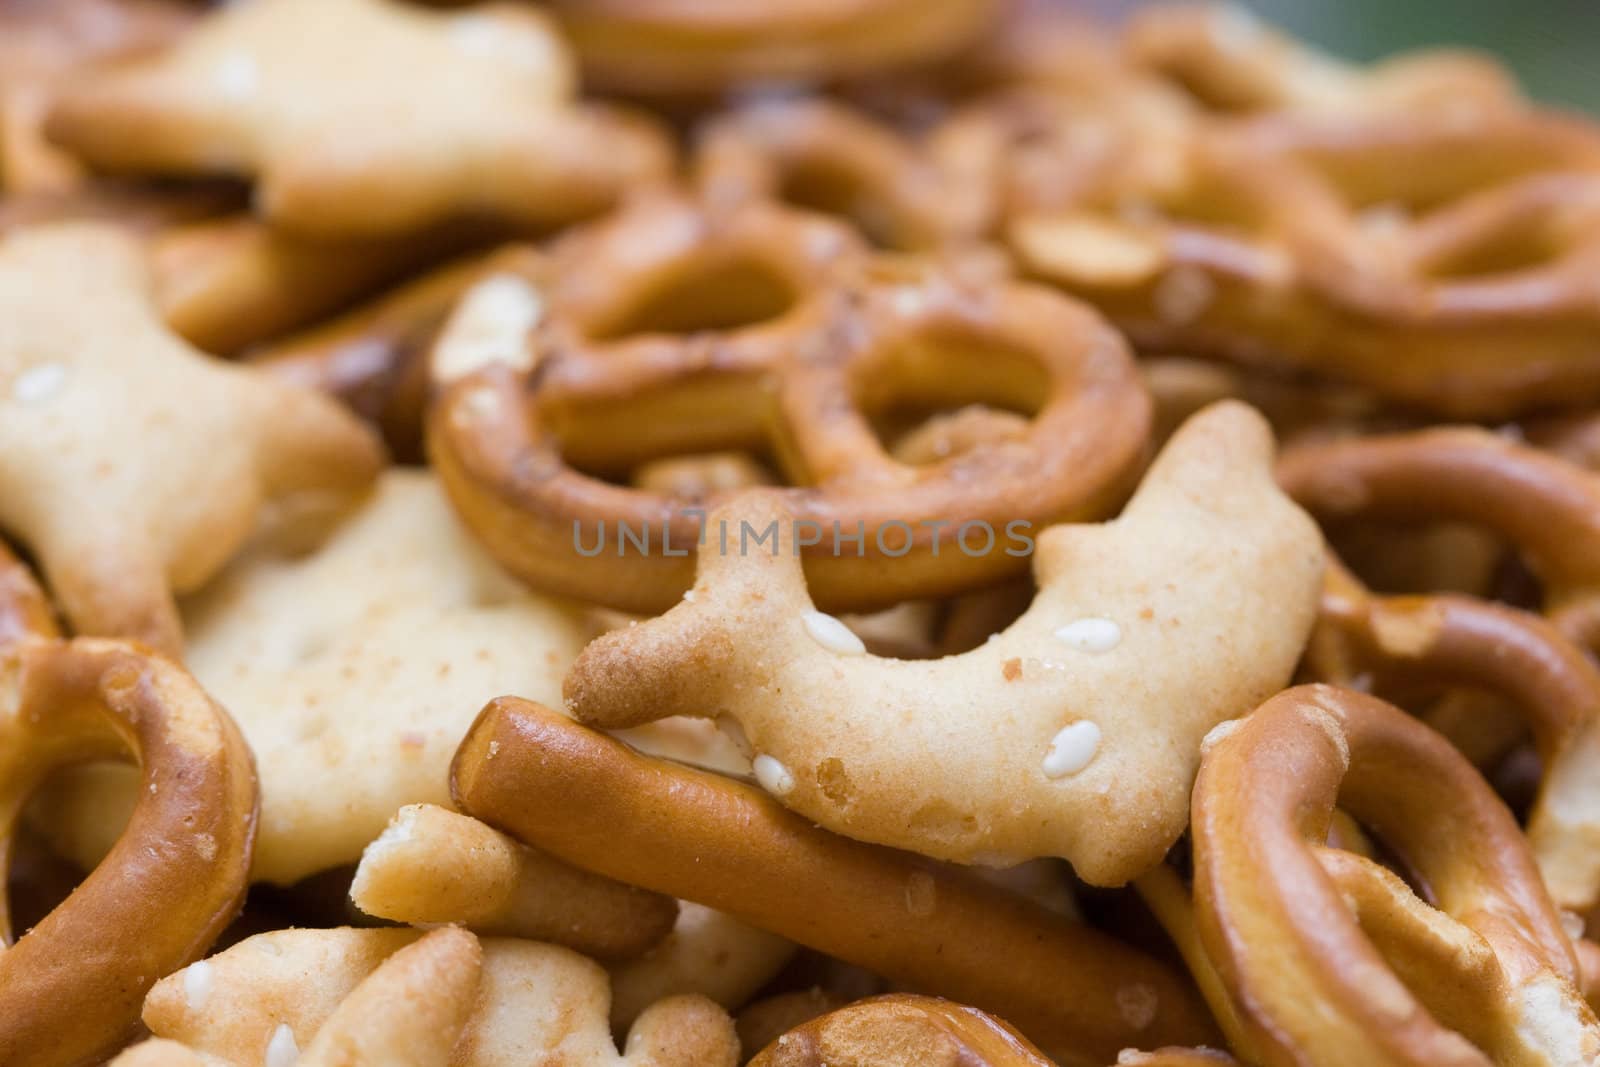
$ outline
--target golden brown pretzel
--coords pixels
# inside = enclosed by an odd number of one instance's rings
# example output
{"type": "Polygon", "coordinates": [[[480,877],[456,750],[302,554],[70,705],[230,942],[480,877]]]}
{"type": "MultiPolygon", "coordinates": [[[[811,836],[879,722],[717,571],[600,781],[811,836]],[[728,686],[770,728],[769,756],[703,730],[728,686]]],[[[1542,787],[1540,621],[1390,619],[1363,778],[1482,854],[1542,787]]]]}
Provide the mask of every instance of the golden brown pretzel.
{"type": "Polygon", "coordinates": [[[937,59],[954,51],[983,29],[999,5],[993,0],[956,0],[930,5],[911,0],[775,0],[759,4],[730,0],[561,0],[554,7],[581,58],[587,78],[605,88],[639,94],[705,94],[759,83],[825,80],[937,59]]]}
{"type": "Polygon", "coordinates": [[[0,897],[0,967],[0,1062],[38,1067],[84,1062],[108,1055],[135,1032],[144,994],[159,978],[201,956],[242,905],[258,806],[250,751],[225,713],[178,666],[134,644],[99,639],[57,640],[40,596],[10,556],[0,548],[0,747],[0,870],[24,803],[36,787],[65,764],[132,753],[146,786],[118,843],[98,868],[59,907],[13,943],[4,893],[0,897]]]}
{"type": "Polygon", "coordinates": [[[1050,1062],[1029,1041],[1000,1019],[973,1008],[938,998],[904,994],[890,994],[855,1002],[788,1031],[750,1060],[748,1067],[962,1067],[1051,1067],[1050,1062]]]}
{"type": "MultiPolygon", "coordinates": [[[[910,994],[888,994],[861,1000],[819,1016],[780,1035],[749,1062],[748,1067],[1054,1067],[1037,1048],[1003,1020],[976,1009],[947,1000],[910,994]]],[[[1125,1067],[1227,1067],[1234,1062],[1225,1054],[1213,1051],[1169,1048],[1147,1053],[1126,1049],[1118,1053],[1116,1063],[1125,1067]]]]}
{"type": "Polygon", "coordinates": [[[1286,450],[1279,464],[1279,479],[1285,490],[1324,524],[1364,519],[1425,520],[1445,519],[1482,525],[1515,546],[1543,585],[1546,612],[1568,636],[1593,651],[1600,647],[1600,553],[1600,480],[1570,462],[1482,430],[1467,428],[1437,428],[1408,433],[1304,444],[1286,450]]]}
{"type": "Polygon", "coordinates": [[[504,566],[543,589],[628,610],[658,612],[677,600],[692,582],[695,544],[718,497],[688,499],[612,486],[583,470],[621,471],[659,454],[769,448],[797,486],[782,493],[815,542],[802,551],[813,592],[825,609],[850,611],[962,590],[1020,570],[1025,561],[1004,552],[950,552],[949,532],[964,522],[987,522],[997,535],[1012,521],[1042,523],[1100,515],[1122,495],[1143,448],[1149,405],[1123,343],[1089,311],[1039,288],[1009,283],[972,259],[922,266],[867,260],[848,232],[830,221],[760,202],[743,202],[725,214],[693,202],[654,196],[558,248],[548,292],[526,289],[520,302],[502,285],[469,294],[433,353],[434,377],[446,388],[428,418],[430,455],[459,513],[504,566]],[[894,460],[874,433],[871,417],[976,402],[1035,413],[1026,436],[917,468],[894,460]],[[619,523],[650,538],[645,552],[623,546],[619,523]],[[835,523],[845,538],[862,532],[864,548],[834,542],[835,523]]]}
{"type": "Polygon", "coordinates": [[[718,776],[641,756],[627,746],[530,702],[504,697],[488,705],[463,742],[452,769],[452,790],[460,808],[565,861],[632,884],[703,903],[896,980],[1000,1012],[1064,1062],[1086,1064],[1109,1058],[1128,1044],[1204,1043],[1215,1034],[1191,989],[1155,960],[1009,893],[906,854],[837,837],[784,810],[759,790],[718,776]]]}
{"type": "Polygon", "coordinates": [[[1423,114],[1361,119],[1271,118],[1197,133],[1158,182],[1117,184],[1112,197],[1013,213],[1009,239],[1028,270],[1094,302],[1143,346],[1221,356],[1246,363],[1307,369],[1369,388],[1384,397],[1455,416],[1496,417],[1543,405],[1575,405],[1600,394],[1600,361],[1593,340],[1599,307],[1588,281],[1600,259],[1600,135],[1580,121],[1532,113],[1492,111],[1461,116],[1423,114]]]}
{"type": "Polygon", "coordinates": [[[1508,699],[1530,726],[1544,769],[1543,786],[1529,819],[1529,843],[1554,899],[1564,907],[1585,911],[1600,898],[1600,869],[1592,858],[1600,836],[1600,809],[1589,795],[1596,767],[1591,732],[1600,718],[1600,669],[1551,623],[1524,611],[1462,595],[1376,597],[1335,560],[1330,560],[1319,624],[1308,649],[1307,666],[1317,679],[1346,685],[1356,680],[1379,694],[1402,693],[1413,686],[1472,686],[1508,699]]]}
{"type": "Polygon", "coordinates": [[[1323,678],[1350,678],[1353,666],[1328,661],[1354,652],[1354,672],[1376,668],[1405,676],[1419,672],[1482,687],[1511,698],[1529,718],[1546,769],[1545,786],[1529,828],[1543,875],[1560,905],[1583,912],[1600,902],[1600,802],[1590,784],[1600,763],[1600,677],[1577,649],[1600,649],[1600,569],[1593,547],[1600,544],[1600,482],[1572,463],[1477,429],[1446,429],[1299,446],[1285,453],[1278,474],[1286,490],[1325,523],[1371,518],[1410,520],[1450,519],[1481,524],[1516,547],[1543,585],[1549,627],[1525,613],[1459,597],[1370,599],[1349,574],[1332,574],[1323,619],[1356,648],[1330,649],[1326,638],[1313,644],[1313,668],[1321,648],[1323,678]]]}
{"type": "Polygon", "coordinates": [[[1579,993],[1576,954],[1511,816],[1469,765],[1444,739],[1402,712],[1370,696],[1324,685],[1288,690],[1211,738],[1194,794],[1195,898],[1200,939],[1236,1009],[1263,1065],[1474,1065],[1521,1063],[1590,1064],[1600,1053],[1600,1026],[1579,993]],[[1323,846],[1335,801],[1372,831],[1414,876],[1428,904],[1418,899],[1399,877],[1370,859],[1323,846]]]}
{"type": "Polygon", "coordinates": [[[758,102],[718,117],[701,133],[696,161],[696,179],[708,197],[718,200],[740,197],[768,197],[849,219],[875,243],[893,249],[922,249],[981,235],[991,223],[989,201],[979,183],[960,181],[951,168],[889,126],[843,104],[820,98],[758,102]]]}

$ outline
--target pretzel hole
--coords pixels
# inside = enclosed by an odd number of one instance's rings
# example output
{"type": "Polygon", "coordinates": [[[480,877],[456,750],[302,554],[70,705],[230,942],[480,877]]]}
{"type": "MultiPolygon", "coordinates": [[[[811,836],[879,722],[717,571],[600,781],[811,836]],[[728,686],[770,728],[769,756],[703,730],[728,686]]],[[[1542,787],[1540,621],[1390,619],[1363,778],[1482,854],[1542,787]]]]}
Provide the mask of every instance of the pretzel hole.
{"type": "Polygon", "coordinates": [[[779,270],[752,253],[694,259],[662,274],[612,316],[588,331],[594,341],[615,341],[643,335],[684,335],[712,331],[729,331],[752,326],[778,318],[792,308],[799,297],[795,285],[779,270]]]}
{"type": "Polygon", "coordinates": [[[130,756],[79,762],[54,768],[34,789],[25,806],[22,825],[38,839],[41,848],[64,870],[75,871],[80,882],[112,848],[125,830],[139,794],[143,774],[130,756]]]}
{"type": "Polygon", "coordinates": [[[937,464],[973,451],[1025,439],[1032,419],[1044,405],[1051,384],[1043,367],[1027,350],[995,338],[970,334],[926,334],[915,336],[856,366],[852,380],[854,399],[886,453],[911,466],[937,464]]]}
{"type": "Polygon", "coordinates": [[[10,920],[10,940],[14,941],[40,921],[64,901],[86,876],[86,872],[54,852],[40,836],[24,825],[19,827],[13,839],[5,884],[0,890],[4,892],[10,920]]]}

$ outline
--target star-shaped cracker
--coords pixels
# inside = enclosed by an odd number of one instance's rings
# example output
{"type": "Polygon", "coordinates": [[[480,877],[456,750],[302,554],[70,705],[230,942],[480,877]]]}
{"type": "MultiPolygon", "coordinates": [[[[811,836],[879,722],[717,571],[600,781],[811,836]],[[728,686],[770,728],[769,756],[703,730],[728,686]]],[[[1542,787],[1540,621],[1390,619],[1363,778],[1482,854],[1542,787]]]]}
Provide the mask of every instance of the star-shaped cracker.
{"type": "Polygon", "coordinates": [[[411,929],[288,929],[259,934],[161,980],[146,998],[143,1017],[167,1058],[127,1058],[116,1063],[212,1064],[239,1067],[260,1064],[393,1064],[484,1067],[507,1064],[562,1064],[571,1067],[734,1067],[739,1049],[732,1021],[723,1010],[699,995],[658,999],[631,1028],[623,1049],[618,1050],[608,1020],[610,990],[606,972],[591,960],[558,946],[513,938],[476,938],[461,928],[445,927],[426,933],[411,929]]]}
{"type": "Polygon", "coordinates": [[[1091,884],[1119,885],[1157,863],[1184,829],[1203,736],[1218,723],[1249,711],[1288,682],[1315,616],[1324,559],[1319,529],[1273,482],[1271,431],[1253,409],[1227,402],[1196,415],[1171,439],[1121,517],[1105,524],[1060,524],[1036,533],[1036,599],[1017,621],[971,652],[932,661],[874,657],[839,620],[814,610],[794,548],[794,529],[777,497],[756,492],[735,498],[709,518],[708,544],[728,533],[728,551],[702,552],[696,584],[681,604],[657,619],[606,635],[587,647],[566,681],[568,707],[579,720],[603,727],[635,726],[670,714],[734,719],[754,750],[754,776],[781,803],[835,832],[948,860],[1006,866],[1037,856],[1063,856],[1091,884]],[[772,541],[739,543],[745,528],[772,541]]]}
{"type": "Polygon", "coordinates": [[[375,476],[383,461],[381,447],[362,425],[327,398],[206,357],[170,333],[153,304],[151,273],[135,239],[107,226],[75,224],[17,230],[0,241],[0,527],[29,548],[40,563],[53,593],[77,633],[136,637],[172,654],[180,650],[183,636],[171,592],[194,589],[219,569],[249,535],[264,501],[293,493],[360,490],[375,476]]]}
{"type": "MultiPolygon", "coordinates": [[[[488,558],[460,525],[431,475],[396,468],[385,474],[373,496],[313,553],[293,556],[267,544],[244,556],[183,607],[190,638],[187,659],[191,671],[236,720],[255,754],[262,797],[253,878],[286,884],[331,867],[355,862],[401,806],[416,803],[449,804],[448,765],[462,736],[486,701],[508,692],[556,702],[564,674],[594,630],[591,620],[576,606],[529,592],[488,558]]],[[[124,767],[108,765],[81,770],[44,805],[62,850],[81,862],[96,859],[121,824],[132,780],[124,767]]],[[[655,750],[728,767],[731,743],[707,723],[671,723],[649,728],[634,740],[655,750]]]]}
{"type": "Polygon", "coordinates": [[[463,213],[493,214],[536,225],[565,220],[606,207],[626,185],[667,171],[671,155],[667,140],[643,120],[600,107],[575,107],[573,67],[568,53],[543,16],[529,6],[500,3],[442,12],[390,0],[255,0],[223,7],[175,47],[141,63],[125,64],[84,81],[59,97],[47,127],[51,136],[102,169],[134,172],[232,174],[258,177],[258,207],[275,223],[324,235],[402,230],[463,213]]]}

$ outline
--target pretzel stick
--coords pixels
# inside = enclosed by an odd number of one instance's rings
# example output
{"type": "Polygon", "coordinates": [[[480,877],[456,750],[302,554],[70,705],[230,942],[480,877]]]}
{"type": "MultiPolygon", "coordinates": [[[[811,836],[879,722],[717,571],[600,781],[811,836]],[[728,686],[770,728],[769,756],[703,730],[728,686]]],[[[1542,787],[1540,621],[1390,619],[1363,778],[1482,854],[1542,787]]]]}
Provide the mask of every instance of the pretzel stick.
{"type": "Polygon", "coordinates": [[[1216,1034],[1192,990],[1167,968],[1097,931],[1072,923],[1005,892],[909,855],[837,837],[788,812],[764,794],[740,783],[639,755],[621,743],[533,703],[508,696],[488,704],[459,749],[452,770],[452,788],[458,807],[559,858],[613,878],[705,904],[898,981],[1002,1012],[1060,1058],[1077,1065],[1108,1059],[1128,1044],[1200,1044],[1216,1034]],[[1060,990],[1071,975],[1072,993],[1060,990]]]}

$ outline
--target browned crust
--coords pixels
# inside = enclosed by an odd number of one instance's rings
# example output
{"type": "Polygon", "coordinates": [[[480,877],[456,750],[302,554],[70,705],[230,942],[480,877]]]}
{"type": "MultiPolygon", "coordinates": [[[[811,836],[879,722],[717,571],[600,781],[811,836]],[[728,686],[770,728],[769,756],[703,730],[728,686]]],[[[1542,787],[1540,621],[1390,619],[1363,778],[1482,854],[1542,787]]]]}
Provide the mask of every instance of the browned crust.
{"type": "Polygon", "coordinates": [[[567,862],[632,884],[699,902],[906,984],[1000,1012],[1063,1062],[1080,1065],[1109,1060],[1124,1046],[1205,1043],[1215,1038],[1214,1027],[1191,987],[1164,965],[1109,937],[968,876],[900,852],[840,838],[787,811],[756,789],[718,776],[642,756],[621,743],[529,701],[503,697],[487,706],[463,742],[452,767],[452,793],[461,809],[567,862]],[[1155,1010],[1142,1027],[1125,1019],[1116,994],[1142,986],[1155,1010]]]}
{"type": "Polygon", "coordinates": [[[823,611],[869,610],[911,598],[955,594],[1026,570],[1026,560],[1003,552],[935,554],[933,522],[987,521],[997,533],[1018,519],[1039,528],[1054,522],[1101,518],[1124,497],[1142,455],[1151,407],[1124,342],[1089,309],[1034,286],[1012,283],[966,260],[923,267],[868,261],[845,231],[830,222],[763,203],[745,203],[724,215],[692,202],[657,198],[557,251],[545,325],[532,338],[532,373],[492,365],[448,385],[428,416],[429,453],[458,511],[500,563],[542,589],[629,611],[660,612],[692,584],[693,557],[674,554],[695,543],[702,523],[687,508],[713,509],[726,495],[692,499],[620,487],[581,472],[569,460],[616,466],[672,451],[768,447],[797,484],[780,492],[794,518],[830,534],[803,552],[809,587],[823,611]],[[761,261],[795,288],[795,304],[775,319],[739,329],[599,340],[662,283],[694,264],[739,262],[742,256],[761,261]],[[869,410],[898,401],[974,401],[1037,412],[1024,436],[980,445],[927,467],[902,464],[887,453],[869,425],[869,410]],[[652,553],[616,553],[618,523],[655,532],[652,553]],[[832,550],[833,524],[849,534],[864,523],[866,554],[832,550]],[[587,557],[576,551],[574,527],[591,543],[601,521],[612,534],[609,550],[587,557]],[[890,566],[875,547],[878,530],[898,548],[907,526],[912,540],[890,566]],[[989,359],[956,358],[953,349],[986,345],[989,359]],[[661,529],[670,530],[672,558],[658,544],[661,529]]]}
{"type": "Polygon", "coordinates": [[[186,673],[170,662],[127,643],[94,639],[65,642],[29,638],[0,653],[0,672],[16,682],[17,703],[0,729],[7,735],[0,747],[0,811],[10,823],[32,790],[56,768],[76,761],[113,758],[130,749],[142,772],[139,798],[127,826],[111,852],[66,901],[0,955],[0,1061],[50,1067],[94,1060],[107,1055],[136,1032],[143,996],[158,979],[202,956],[243,904],[257,815],[257,787],[251,755],[235,725],[186,673]]]}
{"type": "Polygon", "coordinates": [[[1266,1063],[1301,1063],[1303,1049],[1342,1048],[1349,1063],[1482,1065],[1484,1057],[1429,1013],[1467,1008],[1450,1022],[1491,1044],[1515,1023],[1515,993],[1528,983],[1546,979],[1559,986],[1577,981],[1577,960],[1514,820],[1474,770],[1444,739],[1397,709],[1370,696],[1326,686],[1306,686],[1277,695],[1213,744],[1205,757],[1194,794],[1195,892],[1200,936],[1266,1063]],[[1320,847],[1336,802],[1374,831],[1446,911],[1493,953],[1487,962],[1463,950],[1418,987],[1416,971],[1403,986],[1341,893],[1340,864],[1371,862],[1320,847]]]}

